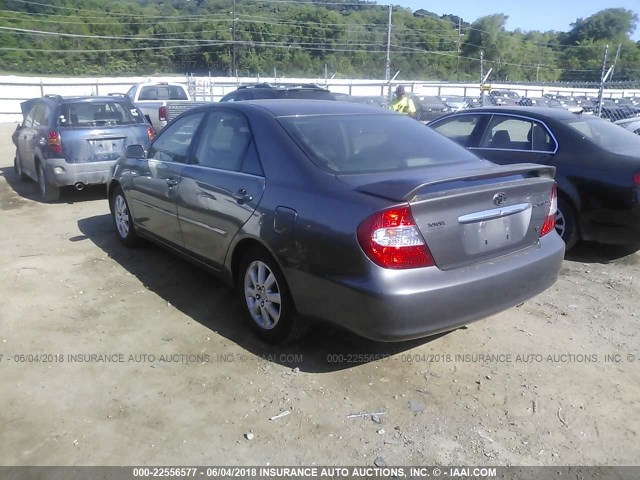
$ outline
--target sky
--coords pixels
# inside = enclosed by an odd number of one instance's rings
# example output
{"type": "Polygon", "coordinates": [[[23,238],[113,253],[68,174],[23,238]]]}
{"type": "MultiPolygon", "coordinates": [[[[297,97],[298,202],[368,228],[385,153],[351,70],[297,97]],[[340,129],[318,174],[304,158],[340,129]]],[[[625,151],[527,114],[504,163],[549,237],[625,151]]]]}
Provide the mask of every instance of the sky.
{"type": "MultiPolygon", "coordinates": [[[[553,30],[566,32],[571,29],[570,24],[575,22],[577,18],[586,18],[602,10],[609,8],[623,8],[633,11],[640,17],[640,0],[488,0],[396,0],[388,3],[409,8],[413,11],[423,9],[440,15],[447,14],[453,14],[459,16],[465,21],[471,23],[481,17],[501,12],[509,17],[506,24],[506,29],[511,31],[519,28],[525,31],[533,30],[544,31],[553,30]]],[[[640,24],[631,37],[635,41],[640,40],[640,24]]],[[[378,1],[380,5],[387,1],[378,1]]]]}

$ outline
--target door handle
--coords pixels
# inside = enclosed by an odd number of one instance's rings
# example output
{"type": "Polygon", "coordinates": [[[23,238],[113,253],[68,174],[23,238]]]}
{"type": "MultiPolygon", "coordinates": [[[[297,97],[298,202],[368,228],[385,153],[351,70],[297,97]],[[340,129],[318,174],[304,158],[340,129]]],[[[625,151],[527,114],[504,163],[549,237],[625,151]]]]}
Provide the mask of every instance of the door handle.
{"type": "Polygon", "coordinates": [[[172,178],[168,178],[166,181],[166,182],[170,189],[171,188],[178,185],[178,180],[172,178]]]}
{"type": "Polygon", "coordinates": [[[247,193],[246,189],[242,188],[237,191],[237,192],[232,194],[233,197],[238,203],[249,202],[253,199],[253,197],[247,193]]]}

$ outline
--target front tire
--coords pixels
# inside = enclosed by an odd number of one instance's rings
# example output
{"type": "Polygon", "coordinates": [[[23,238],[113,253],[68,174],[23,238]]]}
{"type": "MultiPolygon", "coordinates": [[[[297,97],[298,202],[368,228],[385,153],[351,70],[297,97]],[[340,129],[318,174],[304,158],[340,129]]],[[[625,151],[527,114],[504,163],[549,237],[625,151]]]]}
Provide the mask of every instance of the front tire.
{"type": "Polygon", "coordinates": [[[140,239],[135,232],[133,220],[131,216],[127,200],[121,187],[117,185],[111,197],[111,209],[114,225],[118,238],[125,246],[132,247],[137,245],[140,243],[140,239]]]}
{"type": "Polygon", "coordinates": [[[262,248],[254,248],[245,255],[240,264],[237,277],[238,285],[238,292],[251,328],[260,338],[269,343],[275,344],[289,342],[301,337],[306,331],[306,324],[299,317],[295,309],[290,292],[283,274],[274,259],[262,248]]]}
{"type": "Polygon", "coordinates": [[[44,202],[49,203],[59,200],[60,196],[60,188],[51,184],[46,176],[45,170],[41,162],[37,162],[38,184],[41,197],[44,202]]]}
{"type": "Polygon", "coordinates": [[[565,243],[566,247],[566,251],[568,251],[575,246],[579,238],[575,211],[569,202],[559,197],[558,202],[558,208],[556,218],[556,230],[557,232],[565,243]]]}

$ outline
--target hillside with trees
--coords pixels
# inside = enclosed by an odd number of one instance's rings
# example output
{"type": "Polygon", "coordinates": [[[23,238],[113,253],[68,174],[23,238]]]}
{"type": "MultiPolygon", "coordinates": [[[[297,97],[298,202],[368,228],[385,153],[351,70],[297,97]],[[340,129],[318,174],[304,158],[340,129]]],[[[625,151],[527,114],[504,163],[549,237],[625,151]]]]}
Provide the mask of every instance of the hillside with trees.
{"type": "MultiPolygon", "coordinates": [[[[321,77],[326,73],[340,78],[385,78],[389,7],[372,2],[352,0],[342,3],[334,1],[194,0],[54,0],[47,1],[4,0],[0,12],[0,67],[3,73],[42,75],[137,75],[193,73],[198,75],[283,76],[321,77]]],[[[637,14],[622,8],[609,8],[586,18],[577,18],[569,32],[509,31],[505,28],[508,17],[499,13],[473,20],[447,15],[440,16],[428,11],[393,7],[390,49],[392,74],[399,70],[401,79],[478,81],[481,72],[492,68],[492,80],[513,82],[574,81],[597,81],[601,76],[605,45],[609,45],[608,65],[615,64],[614,80],[640,80],[640,43],[629,39],[638,22],[637,14]]]]}

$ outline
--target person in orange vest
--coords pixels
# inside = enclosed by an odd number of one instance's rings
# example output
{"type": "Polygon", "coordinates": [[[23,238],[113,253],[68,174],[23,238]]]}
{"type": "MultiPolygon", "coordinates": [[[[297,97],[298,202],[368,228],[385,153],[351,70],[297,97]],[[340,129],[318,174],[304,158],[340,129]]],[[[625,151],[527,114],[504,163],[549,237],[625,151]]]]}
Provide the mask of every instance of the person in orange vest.
{"type": "Polygon", "coordinates": [[[399,85],[396,89],[395,94],[396,95],[395,100],[389,106],[389,108],[397,112],[401,113],[406,114],[414,118],[416,117],[416,113],[417,111],[414,103],[412,99],[407,95],[403,86],[399,85]]]}

